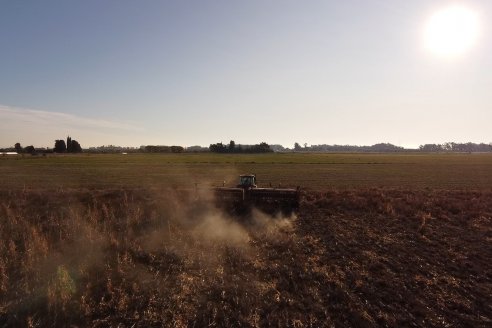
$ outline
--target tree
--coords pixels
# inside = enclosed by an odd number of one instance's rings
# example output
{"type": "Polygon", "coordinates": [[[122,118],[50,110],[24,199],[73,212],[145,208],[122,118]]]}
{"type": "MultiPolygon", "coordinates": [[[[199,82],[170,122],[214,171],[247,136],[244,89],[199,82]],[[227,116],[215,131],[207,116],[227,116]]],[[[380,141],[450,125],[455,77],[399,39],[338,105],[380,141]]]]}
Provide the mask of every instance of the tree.
{"type": "Polygon", "coordinates": [[[235,152],[235,143],[232,139],[229,144],[229,148],[228,149],[230,153],[235,152]]]}
{"type": "Polygon", "coordinates": [[[210,151],[213,152],[219,153],[223,153],[227,152],[227,148],[221,141],[220,143],[212,144],[209,147],[210,151]]]}
{"type": "Polygon", "coordinates": [[[82,152],[82,148],[78,142],[70,137],[70,136],[67,137],[66,146],[66,152],[71,153],[77,153],[82,152]]]}
{"type": "Polygon", "coordinates": [[[258,146],[259,153],[260,152],[273,152],[273,151],[270,147],[266,142],[261,142],[258,146]]]}
{"type": "Polygon", "coordinates": [[[184,151],[184,148],[181,146],[171,146],[170,149],[172,153],[180,153],[184,151]]]}
{"type": "Polygon", "coordinates": [[[427,144],[423,145],[420,145],[419,147],[420,151],[427,152],[438,152],[443,151],[443,149],[442,145],[438,144],[427,144]]]}
{"type": "Polygon", "coordinates": [[[67,143],[66,141],[67,152],[70,152],[68,153],[72,152],[72,140],[70,136],[67,136],[67,143]]]}
{"type": "Polygon", "coordinates": [[[53,151],[57,153],[61,153],[66,152],[67,148],[64,140],[55,140],[55,145],[53,151]]]}
{"type": "Polygon", "coordinates": [[[34,146],[31,145],[26,147],[25,146],[24,151],[29,154],[34,154],[36,152],[34,146]]]}
{"type": "Polygon", "coordinates": [[[303,150],[302,149],[302,148],[299,143],[295,142],[294,146],[294,150],[297,151],[303,150]]]}
{"type": "Polygon", "coordinates": [[[75,153],[77,153],[82,152],[82,148],[80,144],[75,140],[71,140],[70,152],[75,153]]]}
{"type": "Polygon", "coordinates": [[[16,143],[14,147],[17,152],[20,153],[24,150],[23,149],[20,143],[16,143]]]}
{"type": "Polygon", "coordinates": [[[261,142],[260,144],[256,144],[248,148],[247,152],[252,153],[261,153],[274,152],[266,142],[261,142]]]}
{"type": "Polygon", "coordinates": [[[158,146],[148,145],[144,147],[144,148],[146,152],[155,153],[168,153],[171,151],[171,147],[167,146],[158,146]]]}

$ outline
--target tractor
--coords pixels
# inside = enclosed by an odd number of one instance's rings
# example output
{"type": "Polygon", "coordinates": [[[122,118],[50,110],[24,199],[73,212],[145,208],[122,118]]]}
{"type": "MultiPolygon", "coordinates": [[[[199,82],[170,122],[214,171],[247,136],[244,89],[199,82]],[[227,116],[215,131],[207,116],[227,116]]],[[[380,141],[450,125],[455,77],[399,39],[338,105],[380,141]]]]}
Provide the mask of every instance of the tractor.
{"type": "Polygon", "coordinates": [[[299,186],[295,189],[288,188],[258,187],[257,184],[256,175],[253,174],[239,175],[239,182],[236,187],[218,187],[214,188],[215,199],[218,206],[232,211],[236,213],[243,213],[248,211],[254,207],[259,209],[265,212],[274,214],[280,212],[286,214],[291,213],[299,208],[300,192],[299,186]]]}

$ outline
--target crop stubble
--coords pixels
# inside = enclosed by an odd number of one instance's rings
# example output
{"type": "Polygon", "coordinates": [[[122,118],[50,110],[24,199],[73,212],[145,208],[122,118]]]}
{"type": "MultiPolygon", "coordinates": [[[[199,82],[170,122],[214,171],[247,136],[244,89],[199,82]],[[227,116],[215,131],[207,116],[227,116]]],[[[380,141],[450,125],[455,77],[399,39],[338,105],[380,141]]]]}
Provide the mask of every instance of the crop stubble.
{"type": "Polygon", "coordinates": [[[437,156],[413,155],[303,155],[297,156],[164,156],[98,156],[0,160],[2,173],[14,173],[0,189],[0,233],[3,241],[0,250],[0,325],[60,326],[70,324],[82,326],[192,326],[216,325],[223,326],[413,326],[489,326],[492,322],[492,310],[488,302],[492,291],[492,193],[487,185],[490,178],[489,156],[468,155],[437,156]],[[298,217],[272,218],[256,212],[249,219],[238,220],[216,211],[213,206],[197,209],[180,183],[202,179],[206,185],[232,179],[237,173],[252,170],[262,179],[280,183],[291,177],[306,188],[298,217]]]}

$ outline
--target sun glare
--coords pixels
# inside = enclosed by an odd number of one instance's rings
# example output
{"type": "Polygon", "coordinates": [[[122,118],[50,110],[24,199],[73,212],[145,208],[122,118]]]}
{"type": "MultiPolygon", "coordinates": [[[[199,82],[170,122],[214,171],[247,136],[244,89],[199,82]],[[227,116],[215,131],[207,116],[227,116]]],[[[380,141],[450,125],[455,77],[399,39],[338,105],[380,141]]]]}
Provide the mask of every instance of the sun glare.
{"type": "Polygon", "coordinates": [[[461,5],[454,5],[441,10],[431,16],[425,28],[425,42],[426,48],[436,55],[447,57],[453,57],[461,55],[471,48],[477,42],[479,31],[479,26],[477,14],[473,11],[461,5]]]}

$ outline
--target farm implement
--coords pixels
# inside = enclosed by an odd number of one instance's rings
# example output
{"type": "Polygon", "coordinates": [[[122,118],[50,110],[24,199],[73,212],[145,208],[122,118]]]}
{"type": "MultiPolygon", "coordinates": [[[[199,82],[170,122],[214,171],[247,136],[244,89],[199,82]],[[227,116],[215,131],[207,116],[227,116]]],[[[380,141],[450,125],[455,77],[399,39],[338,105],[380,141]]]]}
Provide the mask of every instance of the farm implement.
{"type": "Polygon", "coordinates": [[[256,183],[256,176],[252,174],[247,175],[241,175],[239,178],[239,184],[235,187],[217,187],[213,189],[215,201],[218,207],[226,209],[236,213],[242,213],[246,212],[252,208],[257,208],[265,212],[274,214],[280,212],[286,214],[291,213],[299,208],[300,193],[299,186],[295,189],[288,188],[258,187],[256,183]]]}

